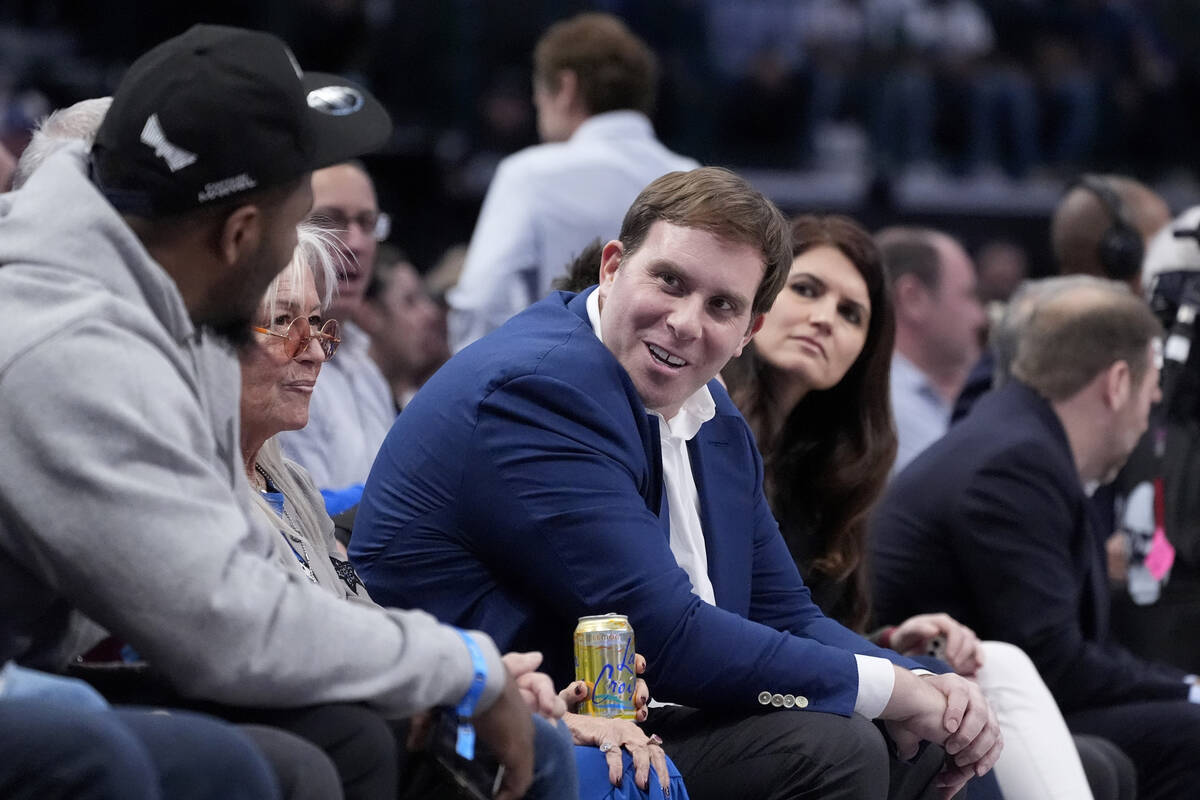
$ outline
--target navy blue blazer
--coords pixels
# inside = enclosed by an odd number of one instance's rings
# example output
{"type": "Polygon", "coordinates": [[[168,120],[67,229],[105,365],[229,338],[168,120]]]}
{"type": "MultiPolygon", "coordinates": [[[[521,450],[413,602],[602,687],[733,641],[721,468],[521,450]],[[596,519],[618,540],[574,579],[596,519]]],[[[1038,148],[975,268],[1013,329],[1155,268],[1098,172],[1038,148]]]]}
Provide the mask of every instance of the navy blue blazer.
{"type": "Polygon", "coordinates": [[[423,608],[452,624],[487,631],[503,650],[541,649],[547,670],[561,686],[573,678],[572,632],[579,616],[612,612],[629,615],[655,697],[698,707],[757,707],[760,691],[806,697],[809,709],[850,715],[857,695],[856,653],[880,656],[913,668],[915,663],[873,645],[821,614],[803,584],[762,493],[762,465],[750,430],[718,382],[709,383],[718,411],[689,444],[717,607],[701,602],[670,551],[657,418],[647,413],[627,373],[593,333],[586,311],[586,294],[554,293],[456,356],[427,383],[396,420],[367,481],[351,544],[351,559],[374,599],[385,605],[423,608]]]}
{"type": "Polygon", "coordinates": [[[1084,493],[1064,429],[1052,407],[1027,386],[1015,381],[982,397],[967,416],[893,479],[871,525],[873,600],[879,618],[897,620],[919,613],[944,611],[975,630],[981,638],[1007,641],[1022,647],[1032,659],[1064,712],[1141,700],[1187,698],[1182,672],[1141,660],[1107,640],[1109,600],[1102,535],[1097,535],[1092,506],[1084,493]]]}

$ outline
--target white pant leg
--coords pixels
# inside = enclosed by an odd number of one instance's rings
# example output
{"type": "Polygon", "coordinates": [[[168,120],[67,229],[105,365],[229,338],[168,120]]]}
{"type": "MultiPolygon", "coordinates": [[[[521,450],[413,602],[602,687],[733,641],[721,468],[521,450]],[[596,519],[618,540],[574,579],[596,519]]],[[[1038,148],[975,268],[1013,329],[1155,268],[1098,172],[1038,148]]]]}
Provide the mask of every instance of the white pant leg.
{"type": "Polygon", "coordinates": [[[1057,705],[1028,656],[1020,648],[1004,642],[986,641],[981,643],[985,663],[976,676],[976,681],[996,713],[1004,738],[1004,748],[994,770],[1005,800],[1092,800],[1092,795],[1073,740],[1057,705]]]}

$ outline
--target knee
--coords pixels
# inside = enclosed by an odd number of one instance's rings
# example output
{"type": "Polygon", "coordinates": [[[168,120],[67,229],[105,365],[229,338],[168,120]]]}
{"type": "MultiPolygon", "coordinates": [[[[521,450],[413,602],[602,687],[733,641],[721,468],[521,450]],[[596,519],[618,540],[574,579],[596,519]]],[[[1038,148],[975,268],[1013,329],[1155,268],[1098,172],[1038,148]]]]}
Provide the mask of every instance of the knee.
{"type": "Polygon", "coordinates": [[[1039,675],[1036,667],[1023,649],[1010,643],[998,641],[984,641],[979,644],[984,656],[984,669],[994,668],[998,671],[1002,670],[1009,674],[1018,674],[1024,677],[1035,676],[1039,675]]]}
{"type": "MultiPolygon", "coordinates": [[[[885,738],[875,724],[861,715],[856,714],[847,719],[836,717],[819,731],[820,743],[816,750],[788,749],[802,759],[815,758],[816,765],[825,778],[837,785],[851,785],[855,787],[854,796],[869,797],[883,797],[888,785],[891,758],[885,738]]],[[[812,733],[796,731],[799,739],[808,738],[812,733]]]]}

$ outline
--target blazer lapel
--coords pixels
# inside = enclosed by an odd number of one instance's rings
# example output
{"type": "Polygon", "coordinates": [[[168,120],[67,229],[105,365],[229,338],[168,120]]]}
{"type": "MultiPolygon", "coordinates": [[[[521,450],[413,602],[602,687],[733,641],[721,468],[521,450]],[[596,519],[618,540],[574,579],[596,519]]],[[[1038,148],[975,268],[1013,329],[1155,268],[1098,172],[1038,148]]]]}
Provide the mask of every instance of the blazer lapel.
{"type": "Polygon", "coordinates": [[[740,419],[719,415],[703,426],[699,432],[688,444],[689,459],[699,498],[700,515],[706,547],[709,574],[718,607],[743,614],[749,611],[750,567],[752,561],[751,538],[746,534],[753,522],[746,518],[749,507],[747,503],[732,496],[746,481],[746,476],[739,473],[736,467],[743,460],[731,457],[731,451],[741,439],[740,419]]]}

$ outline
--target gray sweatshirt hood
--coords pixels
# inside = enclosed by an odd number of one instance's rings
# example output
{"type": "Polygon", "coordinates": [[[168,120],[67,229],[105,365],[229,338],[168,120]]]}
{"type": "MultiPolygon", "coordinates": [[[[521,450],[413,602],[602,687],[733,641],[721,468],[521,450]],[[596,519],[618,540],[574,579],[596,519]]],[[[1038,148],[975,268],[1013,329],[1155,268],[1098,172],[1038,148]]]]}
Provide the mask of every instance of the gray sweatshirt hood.
{"type": "MultiPolygon", "coordinates": [[[[98,300],[127,299],[135,306],[149,309],[160,324],[179,342],[196,333],[173,279],[152,259],[140,241],[88,178],[88,157],[82,143],[69,145],[54,153],[19,191],[0,196],[0,263],[4,268],[27,272],[36,280],[38,273],[50,268],[57,277],[49,292],[72,293],[72,288],[79,292],[81,307],[62,308],[50,303],[36,303],[46,318],[26,320],[33,325],[20,325],[21,331],[44,336],[81,314],[99,312],[87,305],[98,300]],[[95,294],[96,283],[108,290],[104,296],[95,294]]],[[[18,354],[28,342],[15,342],[18,354]]]]}

